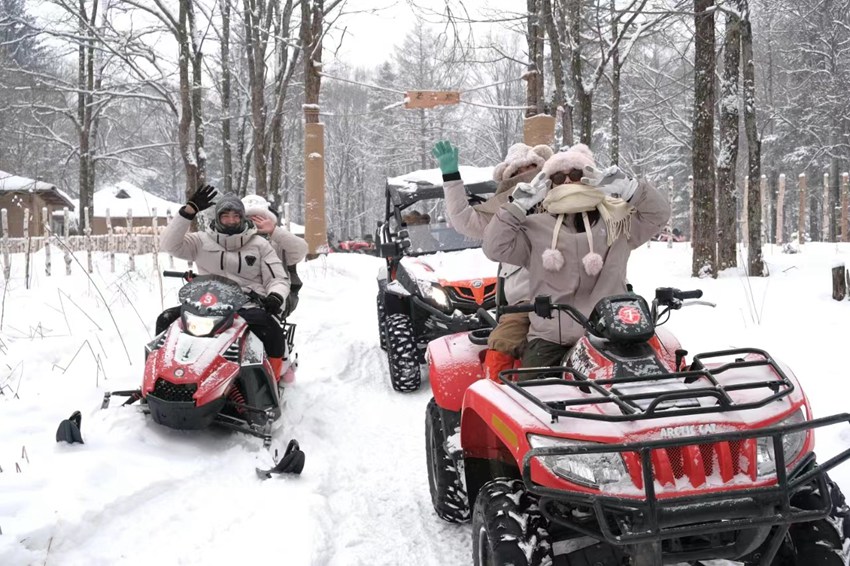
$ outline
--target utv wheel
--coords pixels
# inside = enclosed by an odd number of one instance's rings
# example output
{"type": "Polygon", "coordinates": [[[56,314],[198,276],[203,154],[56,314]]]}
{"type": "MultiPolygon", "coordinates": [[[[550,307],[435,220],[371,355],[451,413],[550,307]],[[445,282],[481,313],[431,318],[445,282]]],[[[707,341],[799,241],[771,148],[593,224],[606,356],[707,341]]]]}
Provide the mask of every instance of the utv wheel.
{"type": "Polygon", "coordinates": [[[377,308],[378,328],[380,345],[381,349],[386,350],[387,348],[387,344],[385,334],[385,307],[384,303],[385,297],[385,284],[379,283],[379,290],[377,296],[377,308]]]}
{"type": "Polygon", "coordinates": [[[385,335],[391,383],[394,389],[401,392],[417,391],[421,383],[421,378],[417,348],[413,332],[412,322],[407,314],[390,314],[385,321],[385,335]]]}
{"type": "Polygon", "coordinates": [[[477,496],[472,521],[474,566],[551,566],[552,562],[551,547],[543,518],[540,514],[535,501],[526,491],[523,482],[519,480],[499,479],[485,484],[477,496]]]}
{"type": "Polygon", "coordinates": [[[458,523],[467,522],[470,518],[470,512],[467,494],[462,480],[460,471],[455,462],[445,450],[445,437],[440,409],[433,398],[429,401],[426,411],[425,433],[426,439],[426,458],[430,492],[433,506],[438,516],[447,522],[458,523]]]}

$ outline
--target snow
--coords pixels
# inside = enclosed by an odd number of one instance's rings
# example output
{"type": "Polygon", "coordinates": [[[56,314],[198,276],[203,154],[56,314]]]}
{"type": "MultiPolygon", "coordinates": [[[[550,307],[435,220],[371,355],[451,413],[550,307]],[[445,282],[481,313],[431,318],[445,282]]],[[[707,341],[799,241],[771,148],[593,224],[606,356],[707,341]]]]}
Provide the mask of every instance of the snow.
{"type": "MultiPolygon", "coordinates": [[[[401,186],[410,185],[412,189],[416,189],[416,182],[426,182],[436,186],[442,186],[442,174],[441,169],[435,169],[417,170],[398,177],[387,178],[387,183],[392,186],[401,186]]],[[[494,178],[492,176],[493,167],[483,167],[459,166],[459,171],[464,182],[470,184],[490,181],[494,178]]]]}
{"type": "MultiPolygon", "coordinates": [[[[142,380],[142,346],[150,340],[157,313],[176,302],[179,280],[162,279],[163,295],[149,255],[135,257],[137,272],[128,272],[128,256],[116,255],[116,273],[110,273],[108,255],[97,255],[91,280],[74,263],[71,277],[58,270],[46,277],[43,251],[33,256],[32,289],[25,288],[23,255],[12,255],[12,277],[5,285],[0,320],[0,565],[103,565],[281,563],[291,566],[413,565],[471,565],[471,526],[446,524],[432,511],[424,454],[424,413],[431,394],[426,377],[421,391],[402,395],[391,390],[384,352],[379,347],[375,315],[376,274],[384,261],[359,254],[331,254],[298,266],[305,284],[294,317],[300,365],[295,383],[287,388],[274,445],[297,437],[307,456],[303,475],[258,481],[253,468],[273,463],[259,440],[223,430],[177,431],[161,427],[131,407],[98,408],[104,391],[136,388],[142,380]],[[84,445],[56,444],[53,436],[60,421],[80,409],[84,445]]],[[[773,245],[764,250],[771,277],[749,279],[730,269],[716,279],[692,280],[689,243],[653,244],[633,252],[628,276],[637,291],[649,296],[655,287],[700,288],[716,307],[694,306],[677,311],[666,326],[691,353],[743,346],[765,348],[791,367],[805,389],[817,417],[845,411],[850,388],[845,361],[850,301],[832,301],[830,267],[839,260],[850,266],[850,244],[804,244],[798,254],[783,254],[773,245]]],[[[850,446],[850,432],[844,424],[817,430],[818,456],[821,461],[850,446]]],[[[831,474],[847,493],[850,489],[850,466],[842,465],[831,474]]],[[[183,269],[185,263],[160,255],[161,269],[183,269]]]]}
{"type": "MultiPolygon", "coordinates": [[[[112,218],[126,216],[128,209],[132,211],[132,217],[152,217],[154,207],[158,217],[165,217],[169,209],[174,216],[182,204],[169,201],[154,195],[125,181],[121,181],[112,186],[106,187],[93,193],[93,206],[92,217],[107,217],[107,211],[112,218]]],[[[79,208],[79,200],[74,200],[75,207],[79,208]]]]}

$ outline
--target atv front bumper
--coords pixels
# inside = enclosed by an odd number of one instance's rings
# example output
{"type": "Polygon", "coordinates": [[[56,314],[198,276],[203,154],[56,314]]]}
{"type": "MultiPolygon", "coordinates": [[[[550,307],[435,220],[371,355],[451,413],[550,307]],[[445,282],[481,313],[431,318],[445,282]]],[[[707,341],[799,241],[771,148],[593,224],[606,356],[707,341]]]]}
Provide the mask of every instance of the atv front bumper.
{"type": "Polygon", "coordinates": [[[540,509],[550,522],[618,546],[638,545],[688,537],[701,537],[727,540],[723,548],[712,546],[701,552],[694,548],[672,555],[681,562],[707,558],[737,558],[760,544],[773,526],[781,526],[774,533],[774,553],[790,524],[822,519],[831,511],[825,473],[850,458],[850,448],[819,465],[813,452],[806,456],[790,472],[786,471],[783,437],[793,433],[850,421],[850,414],[842,414],[797,424],[770,428],[637,443],[563,446],[531,449],[523,460],[522,476],[528,490],[540,497],[540,509]],[[740,488],[740,482],[725,489],[659,498],[656,492],[657,481],[653,472],[652,452],[697,444],[751,441],[758,438],[771,438],[776,464],[775,484],[740,488]],[[576,492],[547,487],[531,479],[531,464],[537,457],[602,453],[634,453],[640,458],[643,483],[642,493],[628,497],[599,493],[576,492]],[[815,509],[801,509],[791,505],[792,496],[807,488],[820,495],[815,509]],[[595,520],[576,520],[574,511],[578,508],[591,514],[595,520]],[[723,538],[721,533],[730,533],[735,536],[723,538]]]}
{"type": "Polygon", "coordinates": [[[412,300],[415,309],[426,312],[428,316],[424,324],[426,330],[424,334],[424,340],[427,341],[443,336],[477,329],[486,326],[477,314],[470,314],[450,315],[438,309],[424,301],[418,297],[414,296],[412,300]]]}

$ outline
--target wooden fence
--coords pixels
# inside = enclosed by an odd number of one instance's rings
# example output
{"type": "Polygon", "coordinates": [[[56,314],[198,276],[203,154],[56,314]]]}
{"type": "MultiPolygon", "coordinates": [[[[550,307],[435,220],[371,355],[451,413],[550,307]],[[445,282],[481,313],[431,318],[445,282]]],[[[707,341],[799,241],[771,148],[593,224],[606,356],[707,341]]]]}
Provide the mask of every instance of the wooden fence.
{"type": "MultiPolygon", "coordinates": [[[[28,288],[32,271],[32,257],[34,253],[44,250],[44,266],[46,275],[51,276],[53,252],[60,254],[64,261],[66,274],[70,275],[75,252],[86,252],[86,268],[89,273],[93,272],[92,253],[97,252],[108,252],[111,273],[115,271],[115,253],[127,253],[131,272],[135,270],[135,256],[139,254],[153,254],[154,268],[159,272],[159,233],[164,226],[160,226],[156,214],[156,209],[152,209],[151,225],[134,227],[132,212],[128,210],[126,218],[126,227],[113,227],[108,209],[106,217],[107,235],[91,235],[89,212],[88,206],[84,208],[85,225],[89,227],[84,235],[70,235],[70,214],[67,207],[64,211],[64,234],[54,233],[49,224],[50,219],[46,207],[42,209],[44,221],[41,235],[29,235],[30,209],[24,209],[23,238],[9,238],[7,209],[0,209],[0,225],[2,229],[0,240],[0,252],[2,252],[4,278],[8,280],[11,274],[11,254],[24,253],[26,284],[28,288]]],[[[173,258],[169,258],[169,267],[173,267],[173,258]]],[[[171,220],[170,210],[166,219],[171,220]]]]}

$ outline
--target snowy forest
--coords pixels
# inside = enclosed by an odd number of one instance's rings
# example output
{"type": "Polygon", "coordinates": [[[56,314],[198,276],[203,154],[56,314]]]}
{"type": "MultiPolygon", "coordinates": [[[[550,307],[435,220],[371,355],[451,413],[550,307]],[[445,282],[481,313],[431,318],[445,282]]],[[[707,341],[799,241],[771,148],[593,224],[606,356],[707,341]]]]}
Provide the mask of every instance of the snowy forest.
{"type": "MultiPolygon", "coordinates": [[[[331,57],[347,40],[347,17],[380,10],[366,2],[343,0],[0,0],[0,170],[53,183],[88,206],[92,193],[105,184],[128,181],[169,200],[182,202],[184,192],[205,181],[241,195],[257,192],[278,204],[289,201],[295,222],[304,217],[304,122],[317,119],[325,125],[325,190],[327,231],[343,238],[373,232],[383,209],[385,178],[435,166],[429,148],[444,137],[461,148],[461,163],[480,166],[498,164],[511,144],[522,139],[524,117],[544,113],[556,116],[555,148],[585,141],[603,163],[615,163],[667,190],[675,211],[671,225],[694,240],[694,272],[714,273],[736,263],[737,242],[846,241],[847,160],[850,136],[850,0],[528,0],[513,11],[478,9],[471,1],[407,2],[412,19],[405,39],[367,67],[331,57]],[[415,89],[460,91],[462,103],[428,109],[404,109],[404,93],[415,89]],[[765,194],[757,205],[744,209],[747,187],[765,194]]],[[[759,274],[758,255],[751,254],[750,273],[759,274]]]]}

